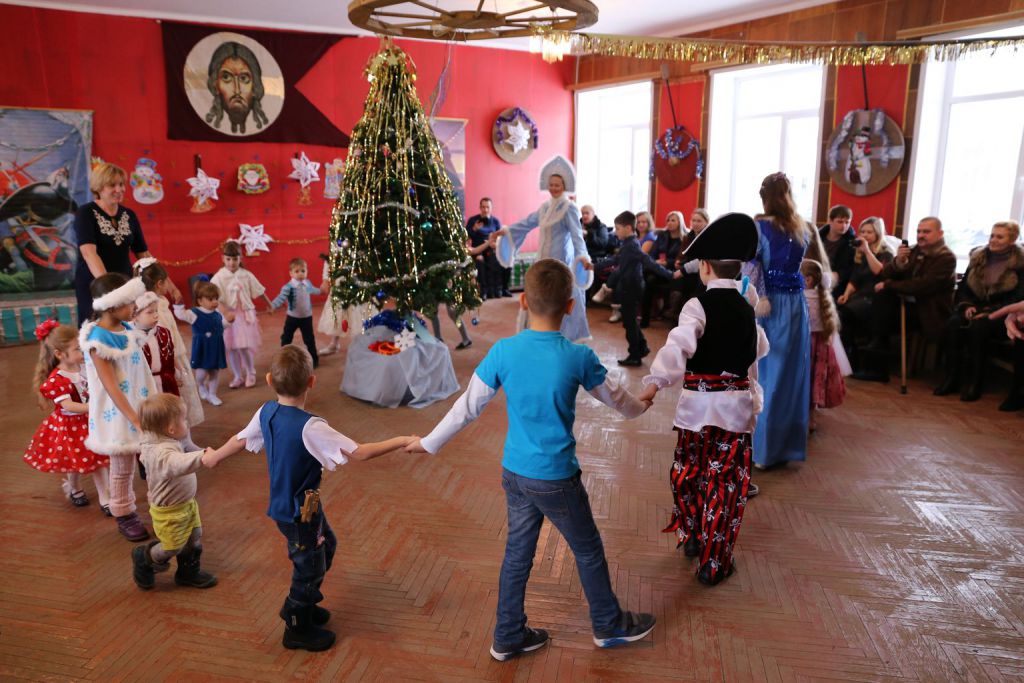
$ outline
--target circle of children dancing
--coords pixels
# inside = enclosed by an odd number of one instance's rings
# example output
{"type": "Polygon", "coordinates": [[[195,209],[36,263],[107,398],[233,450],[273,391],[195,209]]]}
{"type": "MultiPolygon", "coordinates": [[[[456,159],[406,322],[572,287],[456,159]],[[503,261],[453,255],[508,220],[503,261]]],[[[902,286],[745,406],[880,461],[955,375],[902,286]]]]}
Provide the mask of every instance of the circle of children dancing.
{"type": "MultiPolygon", "coordinates": [[[[269,478],[268,514],[284,537],[294,572],[280,611],[285,648],[321,651],[335,643],[320,588],[338,547],[319,494],[323,470],[397,451],[437,454],[504,389],[509,422],[501,462],[501,479],[507,502],[507,543],[499,577],[497,615],[490,655],[499,662],[546,646],[550,634],[531,625],[525,610],[526,589],[543,520],[547,519],[567,539],[588,604],[595,645],[606,648],[643,639],[654,630],[655,616],[624,609],[613,590],[601,536],[592,513],[572,433],[579,387],[628,419],[643,414],[663,390],[678,386],[673,422],[675,450],[669,473],[671,514],[664,532],[674,532],[699,581],[713,587],[737,571],[734,553],[748,499],[755,494],[751,469],[805,458],[810,411],[842,402],[844,371],[835,351],[836,316],[829,292],[827,260],[804,260],[817,235],[796,213],[787,179],[781,173],[766,177],[761,189],[766,215],[757,220],[733,212],[708,223],[680,253],[674,271],[653,260],[637,241],[636,216],[626,211],[615,218],[619,252],[590,263],[577,208],[564,193],[574,191],[574,172],[567,160],[555,159],[542,170],[541,185],[552,197],[525,220],[491,234],[490,244],[503,234],[519,245],[533,228],[540,229],[541,257],[525,273],[525,290],[519,298],[521,332],[494,343],[447,414],[426,437],[404,436],[360,445],[305,409],[317,364],[310,296],[325,290],[309,283],[304,260],[289,263],[290,279],[275,299],[243,264],[238,243],[224,243],[221,268],[210,281],[196,283],[193,308],[167,299],[178,295],[161,264],[150,257],[136,262],[134,279],[110,272],[91,284],[93,316],[79,330],[47,320],[35,330],[41,348],[34,380],[42,403],[54,409],[34,434],[24,458],[36,470],[63,474],[62,491],[75,507],[89,506],[80,475],[92,474],[101,510],[131,542],[132,580],[147,591],[176,558],[175,584],[200,589],[215,587],[218,579],[200,566],[203,549],[196,472],[240,452],[265,452],[269,478]],[[620,365],[640,366],[650,351],[637,320],[647,273],[671,280],[697,275],[703,287],[685,303],[635,396],[611,376],[591,348],[577,342],[590,336],[576,267],[615,270],[609,285],[621,312],[629,353],[620,365]],[[254,301],[262,298],[270,310],[287,305],[283,336],[264,379],[275,395],[254,413],[248,423],[217,449],[196,447],[190,431],[205,418],[203,403],[219,407],[219,370],[231,367],[230,388],[255,387],[260,332],[254,301]],[[154,541],[137,512],[133,482],[138,462],[146,481],[154,541]],[[192,325],[190,348],[178,333],[175,317],[192,325]],[[299,330],[306,348],[290,345],[299,330]]],[[[360,322],[329,304],[318,328],[332,338],[323,353],[338,352],[341,338],[360,322]]]]}

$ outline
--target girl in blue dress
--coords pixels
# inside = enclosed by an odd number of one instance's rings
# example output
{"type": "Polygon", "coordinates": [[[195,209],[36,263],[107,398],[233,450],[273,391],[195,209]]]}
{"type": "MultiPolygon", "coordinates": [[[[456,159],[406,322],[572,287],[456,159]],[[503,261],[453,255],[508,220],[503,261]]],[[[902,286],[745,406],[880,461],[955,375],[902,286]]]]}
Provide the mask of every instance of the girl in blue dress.
{"type": "Polygon", "coordinates": [[[800,269],[805,253],[822,263],[825,273],[829,270],[827,259],[816,238],[818,233],[797,214],[788,178],[782,173],[775,173],[764,178],[760,191],[766,217],[758,221],[760,235],[757,255],[747,269],[760,297],[755,310],[770,344],[769,354],[758,362],[758,380],[764,391],[764,408],[757,422],[753,442],[753,459],[755,466],[762,469],[792,461],[806,460],[810,396],[810,341],[807,304],[803,292],[804,284],[800,269]]]}
{"type": "Polygon", "coordinates": [[[192,346],[191,365],[194,370],[200,396],[213,406],[220,406],[223,402],[217,395],[219,379],[219,371],[227,366],[224,336],[224,321],[233,322],[235,316],[232,311],[223,316],[218,310],[220,292],[218,287],[210,282],[199,282],[195,290],[195,299],[199,305],[186,311],[181,303],[174,306],[174,316],[192,326],[192,346]]]}
{"type": "MultiPolygon", "coordinates": [[[[584,240],[578,207],[565,194],[575,191],[575,173],[572,163],[560,156],[556,156],[541,169],[540,188],[549,192],[551,198],[544,202],[539,209],[520,221],[490,234],[492,242],[500,235],[510,236],[517,250],[534,228],[540,228],[540,243],[538,249],[538,259],[553,258],[561,261],[572,269],[578,259],[589,265],[590,259],[584,240]]],[[[561,331],[564,336],[574,342],[585,341],[591,337],[586,315],[585,290],[574,286],[573,293],[575,303],[571,313],[563,318],[561,331]]]]}

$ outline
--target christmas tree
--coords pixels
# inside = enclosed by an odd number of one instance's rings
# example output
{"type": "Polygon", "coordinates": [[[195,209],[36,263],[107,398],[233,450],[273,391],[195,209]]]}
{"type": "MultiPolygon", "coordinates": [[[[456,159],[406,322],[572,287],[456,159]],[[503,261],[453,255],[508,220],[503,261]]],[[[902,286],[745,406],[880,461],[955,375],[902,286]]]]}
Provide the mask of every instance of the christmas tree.
{"type": "Polygon", "coordinates": [[[458,313],[480,305],[473,264],[465,246],[466,234],[453,186],[445,170],[441,147],[431,128],[415,89],[415,66],[402,50],[388,42],[369,61],[365,72],[370,85],[362,117],[354,128],[341,191],[332,215],[330,234],[332,248],[329,260],[333,298],[343,306],[357,306],[392,298],[400,315],[418,311],[430,317],[441,303],[447,303],[458,313]]]}

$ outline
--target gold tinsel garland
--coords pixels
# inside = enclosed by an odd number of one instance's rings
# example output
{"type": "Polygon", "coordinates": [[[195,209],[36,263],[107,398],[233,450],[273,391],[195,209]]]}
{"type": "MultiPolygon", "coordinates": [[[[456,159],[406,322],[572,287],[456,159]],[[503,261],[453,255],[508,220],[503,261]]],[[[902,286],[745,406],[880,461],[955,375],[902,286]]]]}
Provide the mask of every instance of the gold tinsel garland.
{"type": "MultiPolygon", "coordinates": [[[[221,245],[219,244],[199,257],[181,260],[169,260],[159,259],[160,265],[171,267],[182,267],[196,265],[205,261],[221,251],[221,245]]],[[[317,242],[326,241],[327,237],[321,236],[321,237],[306,239],[277,239],[273,240],[272,244],[277,245],[301,245],[312,244],[317,242]]],[[[246,256],[246,258],[251,258],[259,256],[260,251],[252,256],[246,256]]]]}
{"type": "Polygon", "coordinates": [[[887,65],[917,64],[927,61],[954,61],[969,55],[1024,48],[1024,36],[937,41],[833,42],[774,42],[744,41],[692,38],[654,38],[637,36],[559,32],[546,32],[537,34],[548,49],[545,54],[597,55],[680,62],[729,64],[814,63],[834,66],[887,65]]]}

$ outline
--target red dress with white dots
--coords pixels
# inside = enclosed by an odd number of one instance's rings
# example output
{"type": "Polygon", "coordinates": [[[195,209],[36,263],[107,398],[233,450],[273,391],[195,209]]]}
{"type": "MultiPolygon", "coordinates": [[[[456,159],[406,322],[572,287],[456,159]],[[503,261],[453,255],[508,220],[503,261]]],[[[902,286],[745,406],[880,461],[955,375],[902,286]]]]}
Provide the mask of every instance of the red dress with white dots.
{"type": "Polygon", "coordinates": [[[100,467],[108,467],[109,457],[96,454],[86,448],[83,443],[88,434],[88,413],[73,413],[63,410],[58,403],[69,399],[75,402],[83,402],[87,395],[84,379],[77,373],[65,373],[57,367],[39,387],[40,394],[57,404],[53,413],[43,421],[33,437],[24,456],[26,462],[39,471],[66,473],[74,472],[89,473],[100,467]]]}

